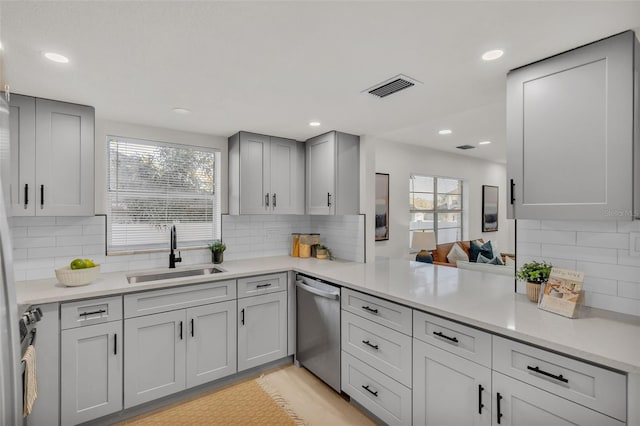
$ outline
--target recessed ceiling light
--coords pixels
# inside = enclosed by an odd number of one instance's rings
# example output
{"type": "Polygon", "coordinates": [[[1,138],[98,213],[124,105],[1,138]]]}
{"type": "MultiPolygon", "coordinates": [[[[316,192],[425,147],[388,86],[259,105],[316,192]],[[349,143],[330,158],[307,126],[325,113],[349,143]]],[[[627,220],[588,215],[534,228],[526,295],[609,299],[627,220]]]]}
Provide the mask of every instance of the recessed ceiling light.
{"type": "Polygon", "coordinates": [[[448,129],[443,129],[438,132],[441,135],[448,135],[452,133],[452,130],[448,129]]]}
{"type": "Polygon", "coordinates": [[[173,112],[174,112],[181,115],[186,115],[191,113],[191,110],[190,110],[186,108],[176,107],[178,108],[173,108],[173,112]]]}
{"type": "Polygon", "coordinates": [[[47,52],[43,54],[46,58],[54,62],[59,63],[68,63],[69,59],[65,56],[54,52],[47,52]]]}
{"type": "Polygon", "coordinates": [[[481,145],[484,145],[491,144],[491,141],[487,140],[483,141],[482,141],[477,144],[481,145]]]}
{"type": "Polygon", "coordinates": [[[504,54],[503,50],[497,49],[493,50],[491,50],[486,52],[482,55],[482,59],[486,61],[489,61],[494,60],[500,58],[504,54]]]}
{"type": "Polygon", "coordinates": [[[310,123],[309,121],[309,126],[316,127],[320,126],[322,124],[318,121],[311,121],[310,123]]]}

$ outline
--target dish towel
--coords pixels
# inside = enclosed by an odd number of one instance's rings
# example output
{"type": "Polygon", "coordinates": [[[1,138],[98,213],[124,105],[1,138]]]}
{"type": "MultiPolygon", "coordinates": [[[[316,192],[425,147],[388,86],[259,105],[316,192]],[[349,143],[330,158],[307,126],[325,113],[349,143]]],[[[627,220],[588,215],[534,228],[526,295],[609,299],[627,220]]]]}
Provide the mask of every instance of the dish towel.
{"type": "Polygon", "coordinates": [[[36,363],[36,354],[34,346],[30,345],[26,350],[22,358],[24,365],[24,381],[23,416],[25,417],[29,415],[33,409],[33,405],[37,397],[36,363]]]}

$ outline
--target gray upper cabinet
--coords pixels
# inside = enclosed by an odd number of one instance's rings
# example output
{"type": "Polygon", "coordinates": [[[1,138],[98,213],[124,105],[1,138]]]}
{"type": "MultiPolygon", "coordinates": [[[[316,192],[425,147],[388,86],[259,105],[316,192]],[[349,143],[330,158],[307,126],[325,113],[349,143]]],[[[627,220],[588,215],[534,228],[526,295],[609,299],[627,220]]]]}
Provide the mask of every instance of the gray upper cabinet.
{"type": "Polygon", "coordinates": [[[90,216],[94,214],[94,129],[95,113],[92,107],[12,94],[10,102],[10,131],[12,167],[11,173],[10,196],[11,209],[14,216],[90,216]]]}
{"type": "Polygon", "coordinates": [[[306,208],[307,214],[314,215],[334,215],[359,214],[359,140],[358,136],[333,131],[310,139],[306,143],[306,208]]]}
{"type": "Polygon", "coordinates": [[[540,219],[613,220],[637,218],[640,212],[634,210],[633,202],[640,200],[640,179],[636,173],[634,185],[634,161],[636,172],[640,171],[640,142],[638,132],[638,86],[637,75],[640,50],[634,32],[628,31],[618,35],[572,50],[512,71],[508,74],[507,81],[508,196],[509,218],[528,219],[540,219]],[[636,106],[634,113],[634,95],[636,106]]]}
{"type": "Polygon", "coordinates": [[[240,132],[229,138],[229,214],[304,214],[304,148],[302,143],[293,140],[245,132],[240,132]]]}

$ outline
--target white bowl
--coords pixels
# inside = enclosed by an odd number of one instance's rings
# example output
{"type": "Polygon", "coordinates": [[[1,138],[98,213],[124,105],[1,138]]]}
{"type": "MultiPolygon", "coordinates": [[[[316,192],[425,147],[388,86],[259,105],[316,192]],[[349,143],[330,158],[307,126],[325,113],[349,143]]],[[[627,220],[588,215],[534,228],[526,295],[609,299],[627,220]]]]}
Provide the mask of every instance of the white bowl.
{"type": "Polygon", "coordinates": [[[96,265],[95,267],[73,270],[68,266],[56,269],[55,272],[56,276],[60,283],[66,286],[79,286],[88,285],[97,278],[100,272],[100,265],[96,265]]]}

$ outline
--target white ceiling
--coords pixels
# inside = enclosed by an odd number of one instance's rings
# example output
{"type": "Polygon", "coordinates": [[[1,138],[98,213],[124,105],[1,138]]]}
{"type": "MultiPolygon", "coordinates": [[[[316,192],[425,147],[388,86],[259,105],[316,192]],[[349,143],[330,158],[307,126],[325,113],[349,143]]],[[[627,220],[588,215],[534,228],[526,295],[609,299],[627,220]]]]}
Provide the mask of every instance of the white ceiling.
{"type": "Polygon", "coordinates": [[[1,2],[1,39],[5,49],[6,78],[13,92],[94,105],[100,118],[224,136],[245,130],[301,139],[334,129],[505,162],[505,76],[508,70],[627,29],[640,30],[640,2],[547,1],[347,2],[178,2],[16,2],[1,2]],[[382,100],[361,91],[400,72],[425,83],[382,100]],[[70,57],[70,64],[55,64],[43,58],[43,51],[54,51],[70,57]],[[497,47],[506,51],[500,60],[485,62],[479,58],[483,52],[497,47]],[[494,143],[464,152],[454,146],[489,139],[494,143]],[[183,116],[171,112],[174,107],[191,108],[192,114],[183,116]],[[453,135],[439,137],[437,130],[451,127],[453,135]],[[310,120],[321,120],[321,128],[308,127],[310,120]]]}

